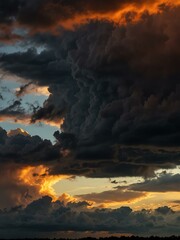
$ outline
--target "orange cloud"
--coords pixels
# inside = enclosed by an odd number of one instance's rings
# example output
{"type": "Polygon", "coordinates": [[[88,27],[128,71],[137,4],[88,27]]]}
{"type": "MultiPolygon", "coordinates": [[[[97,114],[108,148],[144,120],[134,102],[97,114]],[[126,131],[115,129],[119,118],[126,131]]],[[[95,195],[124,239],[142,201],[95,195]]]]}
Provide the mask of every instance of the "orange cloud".
{"type": "Polygon", "coordinates": [[[69,176],[63,175],[49,175],[48,172],[48,168],[42,165],[38,166],[29,166],[25,167],[21,170],[18,179],[19,177],[19,180],[26,184],[28,186],[32,186],[37,188],[39,192],[40,195],[47,195],[52,197],[54,199],[52,200],[57,200],[57,197],[55,192],[53,188],[53,185],[57,183],[59,181],[63,179],[69,178],[69,176]]]}
{"type": "Polygon", "coordinates": [[[17,96],[20,97],[28,94],[39,95],[49,96],[50,94],[50,92],[48,90],[48,86],[38,86],[34,84],[28,84],[26,88],[22,91],[22,87],[18,88],[15,89],[16,93],[17,96]]]}
{"type": "Polygon", "coordinates": [[[28,3],[19,11],[15,12],[11,19],[17,19],[8,24],[2,24],[0,36],[0,41],[9,42],[16,40],[21,40],[22,36],[13,33],[12,28],[20,28],[24,27],[29,29],[29,34],[32,35],[40,31],[43,32],[50,31],[54,33],[59,33],[58,27],[63,27],[67,29],[72,29],[77,26],[86,23],[91,20],[105,20],[112,21],[116,23],[123,24],[130,21],[137,21],[142,18],[144,13],[155,14],[168,10],[170,8],[175,7],[180,5],[180,0],[146,0],[111,0],[113,1],[101,0],[96,1],[94,0],[82,0],[74,1],[70,0],[56,1],[51,0],[49,1],[39,1],[32,6],[28,3]]]}
{"type": "Polygon", "coordinates": [[[133,203],[138,202],[143,199],[147,199],[146,198],[148,195],[148,193],[143,192],[139,192],[135,193],[134,191],[130,191],[124,187],[120,187],[122,188],[118,188],[115,190],[111,190],[98,193],[92,193],[80,195],[75,196],[81,200],[83,200],[91,202],[92,206],[96,206],[104,208],[114,207],[118,207],[128,203],[128,205],[133,203]]]}
{"type": "Polygon", "coordinates": [[[63,27],[67,29],[72,29],[77,26],[86,23],[91,20],[107,20],[112,21],[119,24],[124,24],[130,21],[137,21],[142,18],[142,17],[145,12],[151,14],[156,14],[166,10],[180,5],[180,0],[171,0],[173,1],[165,0],[150,0],[152,1],[136,0],[132,1],[126,0],[122,1],[116,0],[110,1],[85,1],[80,0],[75,2],[69,1],[64,1],[58,2],[48,1],[39,8],[35,13],[37,16],[42,15],[42,20],[37,23],[35,19],[30,21],[29,16],[20,16],[19,21],[19,25],[24,24],[31,29],[30,33],[32,34],[36,32],[37,30],[42,32],[48,29],[55,33],[57,32],[57,27],[63,27]]]}
{"type": "MultiPolygon", "coordinates": [[[[31,115],[21,114],[13,115],[9,114],[5,114],[0,116],[0,122],[8,122],[16,124],[18,124],[16,123],[26,125],[35,124],[33,123],[32,123],[31,119],[31,115]]],[[[54,127],[61,128],[61,126],[62,126],[64,122],[64,118],[60,119],[62,118],[55,118],[57,119],[48,120],[50,119],[45,119],[37,120],[36,123],[48,125],[54,127]]]]}

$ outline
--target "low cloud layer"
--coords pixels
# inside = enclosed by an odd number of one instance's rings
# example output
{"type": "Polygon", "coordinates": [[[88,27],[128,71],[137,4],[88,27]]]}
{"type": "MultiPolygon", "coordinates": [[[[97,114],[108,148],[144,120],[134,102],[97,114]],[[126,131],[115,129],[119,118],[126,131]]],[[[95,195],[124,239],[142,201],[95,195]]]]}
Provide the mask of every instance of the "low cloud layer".
{"type": "Polygon", "coordinates": [[[47,236],[54,232],[69,231],[108,231],[112,233],[125,233],[146,236],[153,235],[166,236],[174,234],[178,235],[180,234],[179,227],[179,219],[180,217],[179,212],[174,212],[166,206],[153,210],[132,211],[132,209],[128,207],[123,207],[114,210],[106,209],[88,209],[86,202],[69,203],[65,206],[61,201],[52,202],[51,198],[47,196],[32,202],[25,208],[17,207],[5,212],[6,211],[0,211],[0,221],[1,225],[0,236],[3,237],[3,230],[13,229],[14,235],[13,237],[16,237],[16,229],[20,230],[18,237],[28,236],[33,230],[34,234],[39,235],[45,231],[47,236]]]}

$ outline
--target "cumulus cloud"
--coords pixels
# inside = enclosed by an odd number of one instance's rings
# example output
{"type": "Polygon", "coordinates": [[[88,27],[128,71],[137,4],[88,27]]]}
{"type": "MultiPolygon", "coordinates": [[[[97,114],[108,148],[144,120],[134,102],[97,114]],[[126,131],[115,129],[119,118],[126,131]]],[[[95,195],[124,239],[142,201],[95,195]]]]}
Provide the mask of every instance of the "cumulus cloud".
{"type": "MultiPolygon", "coordinates": [[[[5,54],[1,57],[2,67],[6,70],[31,80],[40,85],[49,85],[50,96],[45,102],[43,107],[35,111],[31,122],[39,120],[51,120],[55,119],[61,123],[64,133],[75,135],[77,148],[73,155],[77,160],[76,167],[80,166],[78,173],[83,170],[82,160],[86,160],[86,166],[90,169],[96,165],[102,166],[100,161],[104,161],[104,175],[110,177],[112,168],[112,174],[122,174],[128,162],[129,174],[141,175],[143,171],[146,176],[153,175],[154,170],[160,167],[172,167],[179,164],[179,78],[179,68],[178,61],[179,47],[178,40],[179,32],[176,27],[176,20],[179,15],[179,6],[163,8],[158,14],[144,13],[139,21],[133,23],[129,22],[125,25],[117,25],[107,21],[101,21],[91,22],[79,28],[75,31],[65,31],[59,36],[42,33],[31,38],[34,43],[45,44],[47,49],[38,54],[33,48],[24,53],[5,54]],[[93,162],[89,159],[100,159],[98,163],[93,162]],[[177,149],[168,150],[169,146],[177,149]],[[158,147],[155,151],[153,146],[158,147]],[[114,165],[118,158],[118,163],[114,165]]],[[[93,171],[87,176],[100,176],[99,171],[93,171]]]]}
{"type": "Polygon", "coordinates": [[[42,160],[43,161],[55,159],[58,159],[59,155],[59,151],[58,147],[53,146],[51,142],[48,140],[43,140],[38,136],[34,136],[26,135],[26,136],[20,133],[15,135],[9,136],[8,136],[6,131],[1,128],[0,130],[1,134],[4,137],[1,139],[0,150],[0,163],[2,163],[6,164],[7,162],[11,162],[11,161],[19,163],[35,163],[40,164],[42,160]]]}
{"type": "MultiPolygon", "coordinates": [[[[166,236],[174,234],[179,235],[179,212],[172,213],[171,209],[165,213],[161,209],[134,211],[128,207],[123,207],[114,210],[106,209],[87,209],[84,203],[78,202],[64,206],[63,202],[58,201],[52,202],[51,198],[47,196],[34,201],[24,208],[14,208],[8,211],[0,211],[0,218],[1,228],[0,235],[2,235],[3,229],[13,229],[14,235],[13,237],[16,237],[16,229],[22,230],[21,233],[21,237],[26,236],[32,231],[36,234],[37,233],[41,234],[42,232],[46,231],[46,236],[54,232],[69,231],[108,231],[112,233],[122,233],[137,234],[142,236],[157,235],[161,236],[166,235],[166,236]],[[84,206],[85,209],[79,208],[80,204],[84,206]]],[[[166,205],[163,209],[167,209],[166,205]]]]}

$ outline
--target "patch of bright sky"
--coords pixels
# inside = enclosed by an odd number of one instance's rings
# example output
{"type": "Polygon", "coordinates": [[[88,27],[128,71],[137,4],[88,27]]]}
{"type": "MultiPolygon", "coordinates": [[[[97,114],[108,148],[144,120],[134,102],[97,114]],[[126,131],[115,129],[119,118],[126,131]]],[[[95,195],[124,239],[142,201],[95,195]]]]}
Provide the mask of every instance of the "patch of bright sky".
{"type": "MultiPolygon", "coordinates": [[[[21,124],[13,122],[0,122],[0,127],[4,128],[7,131],[18,128],[21,128],[25,130],[31,135],[38,135],[44,139],[48,139],[54,142],[55,138],[53,137],[53,133],[57,130],[59,130],[59,128],[52,126],[44,124],[30,124],[32,125],[21,124]]],[[[0,100],[0,109],[6,108],[7,107],[13,103],[13,102],[16,98],[14,94],[16,88],[21,87],[22,83],[10,80],[5,80],[5,79],[0,82],[0,87],[1,93],[3,97],[3,100],[0,100]]],[[[28,104],[26,103],[32,104],[36,103],[37,101],[39,106],[42,106],[44,101],[48,98],[44,95],[30,94],[29,94],[22,97],[21,96],[22,102],[22,107],[28,110],[28,104]]]]}
{"type": "Polygon", "coordinates": [[[7,122],[0,122],[0,127],[1,127],[7,131],[12,130],[19,128],[21,128],[26,131],[32,136],[38,135],[39,136],[43,139],[47,139],[52,141],[53,143],[55,142],[55,138],[53,136],[54,132],[58,130],[60,130],[56,127],[51,126],[41,123],[43,124],[35,124],[27,125],[15,123],[7,122]]]}
{"type": "MultiPolygon", "coordinates": [[[[77,177],[75,178],[65,179],[61,180],[53,186],[57,196],[62,195],[64,192],[72,196],[93,193],[98,193],[111,190],[115,190],[114,187],[117,186],[127,186],[131,184],[136,183],[142,182],[145,180],[141,177],[128,177],[110,178],[112,179],[106,178],[100,178],[102,179],[96,178],[77,177]],[[110,183],[115,180],[117,184],[110,183]]],[[[146,197],[141,198],[137,201],[127,202],[127,205],[131,207],[135,210],[139,210],[143,208],[149,209],[153,209],[164,205],[168,205],[175,200],[179,200],[180,196],[180,192],[171,192],[171,194],[165,193],[157,193],[149,192],[146,197]]],[[[108,206],[112,208],[117,208],[125,205],[125,202],[111,202],[108,206]]],[[[167,175],[169,173],[173,174],[180,173],[180,168],[178,165],[175,169],[166,170],[167,175]]],[[[165,169],[163,169],[156,171],[157,175],[161,175],[165,169]]],[[[175,210],[175,204],[170,204],[175,210]]],[[[180,210],[180,206],[178,209],[176,205],[176,209],[180,210]]]]}
{"type": "Polygon", "coordinates": [[[175,168],[171,169],[160,169],[156,171],[155,172],[155,173],[158,177],[163,174],[170,174],[175,175],[176,174],[180,174],[180,165],[176,166],[175,168]]]}
{"type": "Polygon", "coordinates": [[[77,178],[67,179],[63,179],[58,182],[53,187],[57,195],[61,195],[63,193],[67,193],[71,195],[87,194],[90,193],[94,192],[99,193],[105,191],[114,190],[113,186],[114,187],[119,185],[124,186],[129,185],[133,183],[142,182],[142,178],[138,177],[128,177],[110,178],[112,179],[106,178],[93,178],[79,177],[75,177],[77,178]],[[115,180],[119,183],[118,184],[114,184],[110,182],[114,180],[115,180]]]}
{"type": "Polygon", "coordinates": [[[179,200],[180,198],[180,192],[164,192],[160,193],[154,192],[150,192],[152,193],[148,193],[148,197],[142,199],[137,202],[133,203],[130,205],[133,209],[137,210],[146,209],[153,209],[164,206],[169,206],[173,208],[175,210],[180,210],[180,205],[175,204],[174,202],[179,200]]]}
{"type": "MultiPolygon", "coordinates": [[[[10,105],[16,98],[14,94],[15,94],[16,89],[20,87],[22,84],[18,82],[10,80],[6,81],[7,80],[2,80],[0,85],[1,93],[3,97],[3,100],[1,100],[1,109],[6,107],[10,105]]],[[[19,98],[20,99],[22,99],[22,108],[23,106],[26,110],[27,108],[27,103],[34,104],[32,103],[38,102],[41,107],[43,103],[47,98],[48,97],[44,95],[30,94],[29,94],[19,98]]]]}
{"type": "Polygon", "coordinates": [[[26,52],[28,48],[32,48],[32,47],[36,48],[38,54],[40,54],[45,48],[43,46],[39,46],[27,45],[22,44],[22,42],[18,42],[12,45],[8,45],[0,44],[0,53],[9,54],[17,52],[26,52]]]}

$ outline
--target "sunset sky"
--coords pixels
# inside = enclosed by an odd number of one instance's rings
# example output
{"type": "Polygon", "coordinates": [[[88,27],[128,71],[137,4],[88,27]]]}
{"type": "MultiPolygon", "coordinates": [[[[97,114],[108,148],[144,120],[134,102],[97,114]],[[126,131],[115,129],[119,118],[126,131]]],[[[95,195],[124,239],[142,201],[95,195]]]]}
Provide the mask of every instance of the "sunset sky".
{"type": "Polygon", "coordinates": [[[0,0],[0,238],[47,237],[79,238],[86,236],[109,236],[134,235],[145,236],[156,235],[161,236],[180,235],[180,26],[180,0],[12,0],[0,0]]]}

